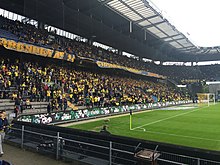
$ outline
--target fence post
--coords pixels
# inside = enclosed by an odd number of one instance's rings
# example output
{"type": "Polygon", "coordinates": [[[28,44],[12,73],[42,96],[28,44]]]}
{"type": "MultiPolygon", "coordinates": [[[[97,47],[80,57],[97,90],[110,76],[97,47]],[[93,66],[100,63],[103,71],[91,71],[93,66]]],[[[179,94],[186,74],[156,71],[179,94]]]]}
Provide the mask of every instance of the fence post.
{"type": "Polygon", "coordinates": [[[197,165],[200,165],[200,158],[198,158],[197,161],[198,161],[197,165]]]}
{"type": "Polygon", "coordinates": [[[113,164],[112,163],[112,141],[110,141],[109,150],[109,165],[113,164]]]}
{"type": "Polygon", "coordinates": [[[59,153],[60,139],[58,138],[60,138],[59,135],[60,137],[60,133],[58,131],[57,133],[57,138],[56,151],[56,158],[58,161],[59,157],[59,153]]]}
{"type": "Polygon", "coordinates": [[[23,150],[24,140],[24,125],[22,125],[21,140],[21,147],[23,150]]]}

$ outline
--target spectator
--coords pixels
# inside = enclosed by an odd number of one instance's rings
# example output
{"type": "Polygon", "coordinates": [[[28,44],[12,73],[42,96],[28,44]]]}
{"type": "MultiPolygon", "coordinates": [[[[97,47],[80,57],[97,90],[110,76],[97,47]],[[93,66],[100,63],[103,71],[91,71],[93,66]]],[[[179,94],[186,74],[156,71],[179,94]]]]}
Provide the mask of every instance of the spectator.
{"type": "Polygon", "coordinates": [[[68,106],[67,100],[68,99],[64,98],[64,110],[65,112],[68,106]]]}
{"type": "Polygon", "coordinates": [[[107,126],[105,124],[102,129],[100,131],[101,134],[106,135],[110,135],[111,133],[107,130],[107,126]]]}
{"type": "Polygon", "coordinates": [[[2,111],[2,117],[4,128],[3,137],[2,142],[4,142],[5,134],[8,130],[9,124],[8,119],[6,117],[7,115],[5,111],[2,111]]]}
{"type": "Polygon", "coordinates": [[[0,157],[3,156],[4,152],[3,154],[2,141],[3,143],[5,133],[4,132],[5,127],[4,124],[4,118],[2,113],[0,113],[0,157]]]}
{"type": "Polygon", "coordinates": [[[29,99],[27,98],[25,102],[26,108],[27,110],[28,108],[32,109],[32,106],[29,99]]]}
{"type": "Polygon", "coordinates": [[[51,102],[49,102],[47,106],[47,113],[50,113],[51,111],[51,102]]]}

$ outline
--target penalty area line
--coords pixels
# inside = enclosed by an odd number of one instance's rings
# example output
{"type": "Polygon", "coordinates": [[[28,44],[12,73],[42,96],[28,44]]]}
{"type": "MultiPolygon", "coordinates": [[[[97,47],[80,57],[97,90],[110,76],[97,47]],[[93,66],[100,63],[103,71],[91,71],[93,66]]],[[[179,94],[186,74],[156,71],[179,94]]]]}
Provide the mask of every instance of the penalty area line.
{"type": "Polygon", "coordinates": [[[140,129],[145,126],[151,125],[157,123],[167,120],[177,117],[187,114],[197,111],[200,109],[202,109],[206,107],[202,107],[200,108],[196,108],[195,110],[184,112],[186,113],[183,113],[172,116],[162,119],[151,122],[137,127],[132,128],[131,130],[140,129]]]}

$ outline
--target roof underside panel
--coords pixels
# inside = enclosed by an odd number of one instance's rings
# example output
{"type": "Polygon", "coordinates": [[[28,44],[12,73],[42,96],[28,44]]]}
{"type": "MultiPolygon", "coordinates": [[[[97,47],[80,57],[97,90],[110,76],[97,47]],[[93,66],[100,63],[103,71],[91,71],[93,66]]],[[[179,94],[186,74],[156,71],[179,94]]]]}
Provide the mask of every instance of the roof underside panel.
{"type": "Polygon", "coordinates": [[[146,2],[149,0],[91,0],[87,1],[81,0],[21,0],[0,0],[0,8],[7,10],[52,26],[62,29],[66,31],[86,38],[112,47],[116,49],[136,55],[140,57],[154,60],[185,61],[194,61],[198,60],[203,61],[212,59],[213,61],[219,59],[220,47],[211,47],[207,48],[201,47],[197,47],[187,40],[184,34],[181,33],[164,18],[159,10],[155,10],[146,2]],[[132,24],[132,30],[128,27],[132,24]],[[200,55],[202,56],[196,56],[195,54],[200,55]]]}
{"type": "Polygon", "coordinates": [[[152,24],[148,21],[147,20],[143,21],[139,23],[137,23],[141,26],[146,26],[152,24]]]}
{"type": "Polygon", "coordinates": [[[175,42],[170,42],[170,44],[176,48],[182,48],[182,46],[176,42],[174,41],[175,42]]]}
{"type": "Polygon", "coordinates": [[[173,37],[172,38],[176,40],[184,37],[182,35],[178,35],[173,37]]]}
{"type": "Polygon", "coordinates": [[[159,17],[155,17],[151,19],[149,19],[150,22],[154,24],[155,23],[162,22],[164,20],[162,18],[158,16],[159,17]]]}
{"type": "Polygon", "coordinates": [[[183,48],[191,46],[195,48],[197,48],[193,43],[188,40],[188,38],[187,38],[172,25],[161,15],[152,7],[151,7],[147,1],[148,0],[111,0],[113,1],[109,1],[106,5],[114,11],[120,14],[127,19],[143,29],[147,30],[147,31],[163,41],[166,42],[172,46],[182,51],[186,50],[181,48],[183,48]]]}
{"type": "Polygon", "coordinates": [[[157,28],[155,27],[151,27],[147,29],[149,31],[161,38],[168,36],[166,35],[157,28]]]}

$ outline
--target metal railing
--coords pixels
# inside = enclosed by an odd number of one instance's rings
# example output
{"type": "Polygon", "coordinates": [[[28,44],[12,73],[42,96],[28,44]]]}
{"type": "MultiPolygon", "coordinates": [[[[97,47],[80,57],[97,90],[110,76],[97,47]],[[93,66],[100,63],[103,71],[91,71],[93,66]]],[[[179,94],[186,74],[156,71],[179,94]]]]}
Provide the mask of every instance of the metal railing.
{"type": "Polygon", "coordinates": [[[21,148],[29,147],[39,152],[47,153],[53,155],[57,160],[61,158],[70,158],[77,159],[83,162],[83,159],[94,159],[98,162],[99,161],[103,161],[103,164],[120,164],[123,162],[126,164],[135,164],[136,161],[128,158],[133,156],[134,152],[131,152],[117,148],[117,144],[112,142],[105,141],[93,139],[89,139],[75,136],[75,137],[71,139],[66,137],[68,135],[58,132],[53,132],[41,133],[35,130],[26,129],[24,125],[21,128],[12,128],[10,133],[8,134],[6,139],[10,141],[20,143],[21,148]],[[94,142],[92,144],[90,140],[94,142]],[[102,145],[97,144],[101,143],[102,145]],[[116,155],[120,155],[119,157],[116,155]]]}
{"type": "Polygon", "coordinates": [[[182,164],[199,165],[220,165],[220,162],[216,161],[210,160],[194,157],[183,155],[171,153],[165,152],[161,152],[161,157],[157,160],[164,161],[169,161],[170,164],[182,164]]]}
{"type": "MultiPolygon", "coordinates": [[[[144,149],[138,143],[138,146],[116,142],[108,140],[105,140],[73,134],[60,132],[43,129],[33,128],[30,126],[19,125],[12,128],[6,139],[10,141],[15,143],[20,144],[21,148],[29,147],[39,152],[54,156],[57,160],[60,159],[66,159],[64,158],[86,162],[84,161],[99,162],[103,162],[100,164],[107,165],[116,165],[120,164],[133,165],[137,164],[138,160],[134,156],[136,151],[144,149]]],[[[220,165],[220,162],[193,157],[171,153],[159,151],[161,155],[158,159],[158,164],[166,165],[182,165],[186,164],[193,165],[220,165]]]]}

